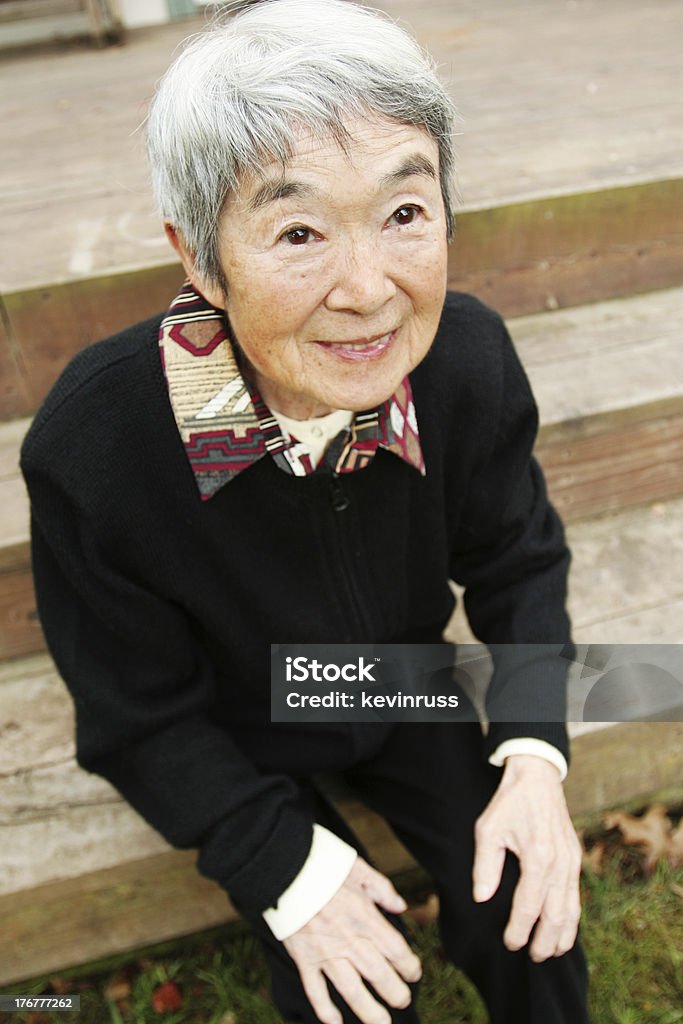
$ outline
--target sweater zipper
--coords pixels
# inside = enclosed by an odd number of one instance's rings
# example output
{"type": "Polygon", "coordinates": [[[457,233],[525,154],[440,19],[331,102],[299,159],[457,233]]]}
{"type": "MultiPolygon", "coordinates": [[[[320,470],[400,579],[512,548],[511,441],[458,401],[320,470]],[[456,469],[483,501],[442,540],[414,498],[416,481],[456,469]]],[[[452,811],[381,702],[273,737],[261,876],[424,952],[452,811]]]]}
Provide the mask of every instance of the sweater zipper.
{"type": "Polygon", "coordinates": [[[332,472],[330,484],[330,501],[333,512],[334,532],[337,543],[339,564],[349,607],[353,617],[359,638],[371,639],[370,613],[364,601],[350,562],[348,542],[350,538],[349,519],[345,514],[350,505],[350,499],[339,478],[339,473],[332,472]]]}

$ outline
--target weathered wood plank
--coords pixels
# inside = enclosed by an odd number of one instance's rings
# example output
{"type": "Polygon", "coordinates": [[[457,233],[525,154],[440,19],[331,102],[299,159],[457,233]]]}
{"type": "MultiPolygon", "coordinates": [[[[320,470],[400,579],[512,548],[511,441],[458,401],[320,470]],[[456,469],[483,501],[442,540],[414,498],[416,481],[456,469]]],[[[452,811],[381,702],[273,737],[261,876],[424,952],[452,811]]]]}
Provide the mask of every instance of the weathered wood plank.
{"type": "Polygon", "coordinates": [[[9,419],[19,416],[26,415],[33,405],[26,382],[26,374],[24,369],[20,364],[10,323],[0,293],[0,420],[9,419]]]}
{"type": "Polygon", "coordinates": [[[531,379],[544,430],[584,422],[600,415],[615,414],[623,419],[625,409],[634,411],[675,402],[683,408],[683,288],[671,289],[542,314],[508,319],[508,325],[521,359],[531,379]]]}
{"type": "MultiPolygon", "coordinates": [[[[19,472],[18,459],[21,444],[31,422],[30,418],[24,418],[1,424],[0,430],[0,481],[17,476],[19,472]]],[[[4,522],[0,521],[0,528],[3,532],[0,536],[4,536],[4,522]]]]}
{"type": "Polygon", "coordinates": [[[659,609],[664,621],[652,634],[646,633],[631,636],[630,642],[659,642],[662,626],[666,626],[667,608],[683,598],[683,498],[663,504],[628,510],[622,513],[573,525],[566,532],[573,555],[569,584],[569,608],[578,638],[583,642],[595,641],[595,630],[604,623],[604,643],[610,643],[610,623],[653,609],[659,609]]]}
{"type": "Polygon", "coordinates": [[[668,180],[573,194],[557,195],[484,209],[464,210],[458,217],[457,238],[450,251],[449,286],[472,293],[507,316],[588,304],[604,299],[680,285],[680,267],[683,254],[683,227],[677,214],[671,217],[671,202],[680,206],[683,184],[680,180],[668,180]]]}
{"type": "Polygon", "coordinates": [[[0,569],[10,567],[16,564],[12,559],[11,553],[13,549],[19,549],[28,540],[29,514],[29,504],[25,486],[17,468],[14,473],[4,478],[0,478],[0,552],[0,569]]]}
{"type": "Polygon", "coordinates": [[[234,919],[235,914],[224,892],[210,880],[202,878],[195,870],[196,854],[192,851],[172,851],[123,864],[87,875],[0,898],[3,928],[0,934],[0,984],[7,985],[43,972],[51,972],[71,965],[187,934],[234,919]]]}
{"type": "Polygon", "coordinates": [[[45,642],[36,607],[36,602],[30,564],[28,560],[17,568],[0,572],[0,659],[11,659],[23,657],[44,649],[45,642]]]}
{"type": "Polygon", "coordinates": [[[0,432],[0,660],[25,656],[44,647],[44,640],[38,619],[31,570],[29,543],[29,504],[25,486],[18,469],[19,448],[28,426],[29,420],[18,420],[2,425],[0,432]]]}
{"type": "Polygon", "coordinates": [[[659,723],[623,723],[577,736],[573,741],[572,767],[566,782],[566,794],[571,813],[574,817],[592,815],[606,809],[640,797],[645,800],[650,793],[673,786],[680,786],[683,775],[683,722],[663,722],[659,723]]]}
{"type": "Polygon", "coordinates": [[[0,835],[3,854],[0,864],[0,894],[62,877],[70,877],[168,849],[166,842],[123,802],[120,796],[103,778],[80,770],[74,759],[74,715],[72,701],[49,656],[44,655],[0,666],[0,835]]]}
{"type": "Polygon", "coordinates": [[[0,664],[0,779],[36,768],[70,760],[74,753],[74,713],[72,700],[49,655],[45,654],[0,664]]]}
{"type": "Polygon", "coordinates": [[[3,850],[0,872],[0,896],[59,878],[74,878],[93,870],[109,867],[169,849],[165,840],[140,818],[103,779],[81,770],[72,758],[63,762],[9,775],[0,780],[0,832],[3,850]]]}
{"type": "MultiPolygon", "coordinates": [[[[19,414],[26,416],[33,414],[68,361],[87,344],[114,333],[124,327],[164,309],[182,282],[184,274],[179,264],[171,263],[132,271],[128,270],[112,275],[85,277],[66,283],[48,284],[44,287],[5,294],[4,302],[13,333],[21,352],[22,366],[29,403],[19,414]]],[[[0,418],[7,418],[0,408],[0,418]]]]}
{"type": "Polygon", "coordinates": [[[575,619],[577,620],[575,630],[577,638],[581,643],[605,643],[626,644],[639,643],[683,644],[683,597],[666,604],[661,604],[625,613],[616,617],[588,622],[581,622],[581,609],[577,608],[575,619]]]}
{"type": "MultiPolygon", "coordinates": [[[[581,607],[580,600],[570,595],[569,608],[572,619],[574,636],[577,643],[588,644],[631,644],[635,643],[676,644],[683,643],[683,597],[614,615],[601,614],[593,608],[592,618],[589,610],[581,607]]],[[[458,605],[446,632],[446,639],[454,643],[468,644],[477,642],[469,627],[462,606],[458,605]]],[[[454,588],[459,595],[462,588],[454,588]]]]}
{"type": "Polygon", "coordinates": [[[543,468],[551,498],[566,523],[575,523],[597,515],[602,515],[653,502],[665,502],[683,493],[683,397],[680,412],[675,415],[630,423],[628,417],[617,417],[610,414],[563,424],[562,429],[555,431],[555,440],[547,444],[545,432],[541,432],[536,453],[543,468]]]}

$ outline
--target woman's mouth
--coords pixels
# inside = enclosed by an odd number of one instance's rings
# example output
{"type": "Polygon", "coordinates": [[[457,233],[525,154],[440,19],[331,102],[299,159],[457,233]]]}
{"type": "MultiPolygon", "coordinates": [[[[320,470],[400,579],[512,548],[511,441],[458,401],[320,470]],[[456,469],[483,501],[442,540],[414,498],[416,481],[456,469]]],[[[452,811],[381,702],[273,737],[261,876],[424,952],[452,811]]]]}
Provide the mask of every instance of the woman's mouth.
{"type": "Polygon", "coordinates": [[[362,339],[356,339],[346,342],[327,342],[319,341],[314,343],[331,352],[340,358],[352,361],[365,361],[380,357],[390,347],[398,332],[398,328],[391,332],[380,336],[362,339]]]}

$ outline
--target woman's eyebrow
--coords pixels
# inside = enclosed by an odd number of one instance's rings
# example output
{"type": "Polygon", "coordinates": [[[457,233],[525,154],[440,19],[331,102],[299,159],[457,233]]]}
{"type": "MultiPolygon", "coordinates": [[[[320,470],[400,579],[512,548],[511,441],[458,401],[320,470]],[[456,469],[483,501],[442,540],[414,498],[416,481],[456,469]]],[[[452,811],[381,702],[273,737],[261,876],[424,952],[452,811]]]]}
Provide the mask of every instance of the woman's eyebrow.
{"type": "Polygon", "coordinates": [[[290,181],[281,178],[276,181],[266,181],[262,183],[248,202],[248,208],[252,213],[271,203],[278,200],[292,197],[301,198],[310,198],[319,191],[313,187],[302,182],[290,181]]]}
{"type": "Polygon", "coordinates": [[[438,175],[435,167],[427,157],[420,153],[415,153],[405,158],[396,170],[383,176],[380,181],[380,189],[388,188],[401,183],[405,179],[412,176],[425,176],[433,180],[438,180],[438,175]]]}

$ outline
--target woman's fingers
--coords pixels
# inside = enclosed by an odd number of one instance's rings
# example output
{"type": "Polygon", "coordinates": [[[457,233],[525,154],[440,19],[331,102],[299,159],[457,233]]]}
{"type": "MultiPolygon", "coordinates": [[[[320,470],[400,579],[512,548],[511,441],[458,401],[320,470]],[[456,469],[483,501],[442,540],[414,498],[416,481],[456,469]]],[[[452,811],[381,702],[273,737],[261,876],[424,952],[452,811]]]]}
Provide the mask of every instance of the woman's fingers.
{"type": "Polygon", "coordinates": [[[364,1024],[391,1024],[391,1018],[389,1012],[376,1001],[366,987],[357,969],[346,960],[331,960],[321,965],[325,974],[351,1009],[364,1024]]]}
{"type": "Polygon", "coordinates": [[[385,956],[381,954],[375,945],[369,941],[357,944],[351,963],[362,976],[387,1003],[396,1008],[402,1008],[409,1005],[411,998],[411,991],[401,976],[385,956]]]}
{"type": "Polygon", "coordinates": [[[318,967],[311,966],[299,968],[300,976],[305,993],[319,1021],[323,1024],[343,1024],[343,1017],[331,1000],[325,978],[318,967]]]}
{"type": "Polygon", "coordinates": [[[372,938],[375,947],[386,961],[393,966],[398,974],[408,983],[414,983],[420,980],[422,973],[421,962],[401,933],[394,927],[377,911],[377,918],[374,923],[372,938]]]}
{"type": "Polygon", "coordinates": [[[352,876],[361,886],[371,900],[390,913],[402,913],[408,908],[405,901],[396,890],[388,878],[373,868],[361,857],[357,857],[351,872],[352,876]]]}
{"type": "MultiPolygon", "coordinates": [[[[376,906],[369,906],[369,918],[373,925],[372,940],[379,951],[394,967],[402,978],[411,983],[417,982],[421,978],[422,972],[421,962],[404,937],[394,926],[390,924],[376,906]]],[[[362,858],[358,857],[351,872],[350,880],[359,883],[364,894],[375,904],[390,912],[399,913],[407,906],[388,879],[365,862],[362,858]],[[389,905],[393,898],[397,909],[392,909],[389,905]]]]}

